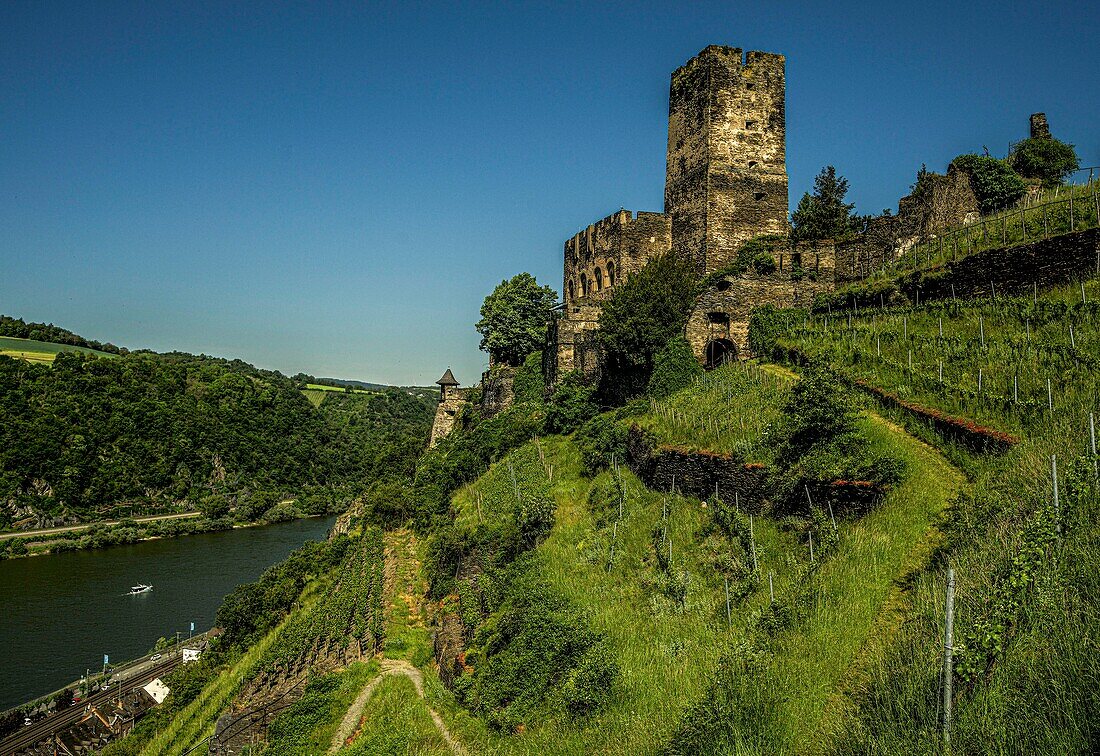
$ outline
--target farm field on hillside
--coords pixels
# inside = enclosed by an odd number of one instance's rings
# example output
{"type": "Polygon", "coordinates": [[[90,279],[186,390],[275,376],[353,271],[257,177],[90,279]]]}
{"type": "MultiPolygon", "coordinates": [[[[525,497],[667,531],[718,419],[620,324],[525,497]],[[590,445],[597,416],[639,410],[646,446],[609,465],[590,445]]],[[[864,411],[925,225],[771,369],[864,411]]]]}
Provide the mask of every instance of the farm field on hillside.
{"type": "Polygon", "coordinates": [[[778,338],[776,355],[826,362],[850,380],[860,382],[885,399],[886,413],[941,449],[972,478],[971,492],[955,503],[937,569],[923,572],[912,583],[909,621],[901,628],[895,648],[882,655],[849,713],[854,718],[833,752],[930,752],[938,747],[941,688],[945,565],[955,570],[955,714],[951,749],[955,754],[1076,752],[1089,738],[1099,676],[1083,650],[1100,643],[1094,609],[1100,598],[1096,591],[1098,485],[1095,425],[1100,419],[1100,285],[1094,280],[1025,297],[936,302],[922,306],[809,318],[802,312],[787,312],[790,328],[778,338]],[[972,438],[1003,438],[1012,436],[1010,444],[976,445],[972,438]],[[946,417],[965,432],[946,430],[934,421],[946,417]]]}
{"type": "Polygon", "coordinates": [[[97,355],[103,357],[114,357],[111,354],[88,348],[20,338],[0,336],[0,355],[22,359],[32,362],[48,364],[53,362],[57,354],[64,352],[78,352],[97,355]]]}

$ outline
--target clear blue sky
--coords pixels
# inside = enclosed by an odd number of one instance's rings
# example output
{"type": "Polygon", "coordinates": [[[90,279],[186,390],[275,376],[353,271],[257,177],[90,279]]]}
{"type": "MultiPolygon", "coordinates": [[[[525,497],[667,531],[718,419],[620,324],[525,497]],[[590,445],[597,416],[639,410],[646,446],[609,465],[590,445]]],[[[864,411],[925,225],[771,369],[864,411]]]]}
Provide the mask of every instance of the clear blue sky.
{"type": "Polygon", "coordinates": [[[1095,3],[876,3],[462,4],[110,3],[11,2],[0,5],[0,312],[69,327],[88,337],[138,347],[239,357],[265,368],[394,383],[432,383],[449,364],[463,383],[471,384],[485,363],[473,327],[482,298],[502,279],[525,269],[560,290],[562,242],[583,226],[620,208],[661,211],[669,73],[710,43],[777,52],[787,55],[787,150],[792,205],[827,163],[849,178],[859,212],[895,207],[922,163],[940,171],[955,154],[983,148],[1002,156],[1009,142],[1026,136],[1028,114],[1045,110],[1055,135],[1078,146],[1083,165],[1099,165],[1100,11],[1095,3]]]}

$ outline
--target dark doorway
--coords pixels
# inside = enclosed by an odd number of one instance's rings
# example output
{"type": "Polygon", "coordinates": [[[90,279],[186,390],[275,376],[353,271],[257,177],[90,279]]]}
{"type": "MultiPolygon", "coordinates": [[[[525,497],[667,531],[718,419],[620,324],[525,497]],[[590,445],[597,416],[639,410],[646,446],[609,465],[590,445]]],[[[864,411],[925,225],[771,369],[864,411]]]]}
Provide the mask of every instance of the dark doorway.
{"type": "Polygon", "coordinates": [[[705,350],[705,368],[709,370],[718,367],[736,359],[737,357],[737,350],[735,345],[727,339],[721,338],[712,340],[707,343],[705,350]]]}

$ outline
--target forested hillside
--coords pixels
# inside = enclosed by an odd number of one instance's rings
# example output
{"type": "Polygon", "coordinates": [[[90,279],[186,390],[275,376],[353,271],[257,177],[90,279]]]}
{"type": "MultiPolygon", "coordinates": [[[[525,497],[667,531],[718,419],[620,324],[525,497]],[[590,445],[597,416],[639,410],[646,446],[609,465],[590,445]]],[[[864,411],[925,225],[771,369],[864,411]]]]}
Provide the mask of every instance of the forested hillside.
{"type": "Polygon", "coordinates": [[[400,391],[331,396],[317,409],[303,396],[296,382],[276,372],[260,370],[243,362],[176,353],[129,352],[107,359],[75,353],[59,354],[51,367],[0,356],[0,527],[38,526],[197,507],[214,519],[236,509],[238,519],[255,519],[285,498],[296,499],[302,512],[338,511],[371,481],[409,473],[430,429],[432,402],[400,391]]]}

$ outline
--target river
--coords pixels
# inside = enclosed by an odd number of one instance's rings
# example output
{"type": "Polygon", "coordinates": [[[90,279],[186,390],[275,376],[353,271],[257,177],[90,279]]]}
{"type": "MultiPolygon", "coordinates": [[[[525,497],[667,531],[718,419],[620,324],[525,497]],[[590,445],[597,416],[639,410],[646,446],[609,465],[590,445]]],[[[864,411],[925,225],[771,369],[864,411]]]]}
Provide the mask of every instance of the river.
{"type": "Polygon", "coordinates": [[[256,579],[266,568],[283,560],[291,551],[309,540],[323,540],[334,518],[312,518],[277,524],[148,541],[126,546],[0,561],[0,712],[58,688],[82,676],[87,668],[101,670],[105,653],[113,664],[146,654],[160,636],[174,638],[177,630],[186,638],[192,621],[197,632],[210,628],[223,597],[238,585],[256,579]],[[131,586],[140,582],[153,585],[153,591],[138,595],[125,595],[131,586]]]}

